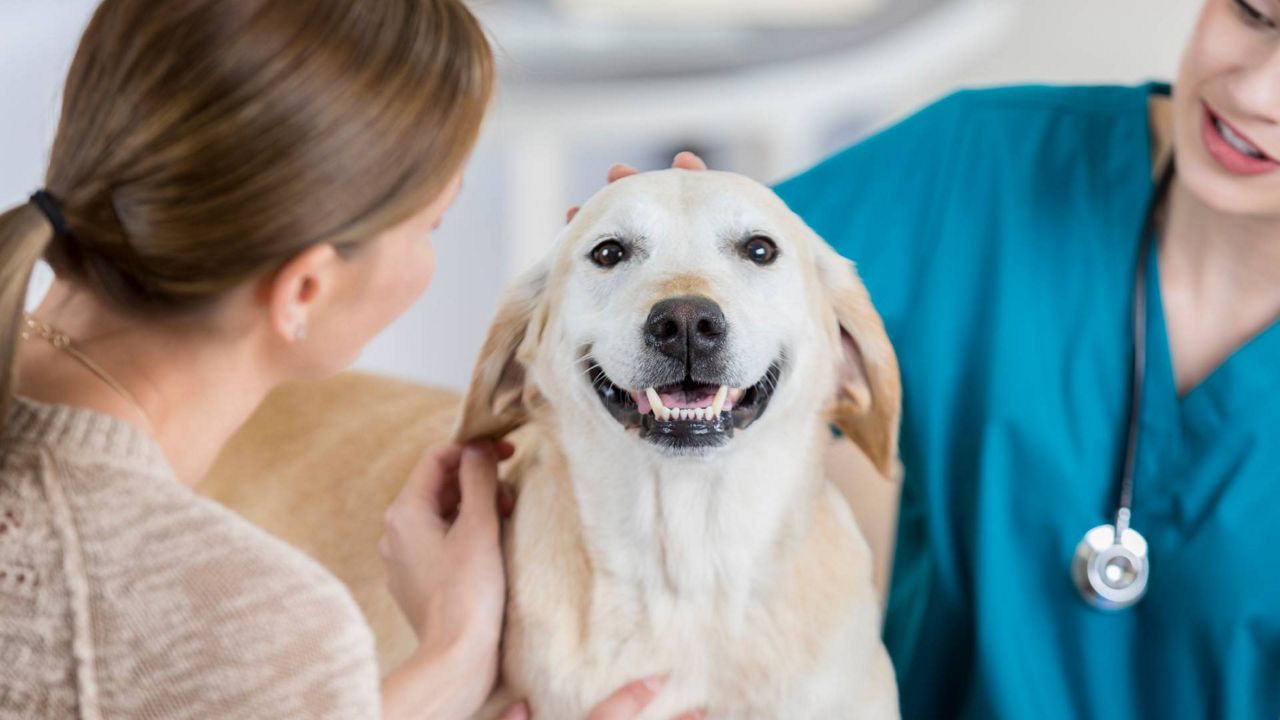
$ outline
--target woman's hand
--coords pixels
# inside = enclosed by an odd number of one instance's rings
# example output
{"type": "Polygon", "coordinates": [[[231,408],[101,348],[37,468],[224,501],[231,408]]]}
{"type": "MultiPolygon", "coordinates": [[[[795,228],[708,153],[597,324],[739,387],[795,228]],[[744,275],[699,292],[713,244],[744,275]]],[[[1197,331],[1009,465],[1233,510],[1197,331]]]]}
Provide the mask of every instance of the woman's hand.
{"type": "MultiPolygon", "coordinates": [[[[708,169],[706,163],[697,155],[691,152],[685,151],[676,155],[673,161],[672,168],[696,171],[703,171],[708,169]]],[[[606,182],[610,184],[622,178],[637,174],[639,170],[631,166],[621,163],[616,163],[609,168],[606,182]]],[[[581,208],[573,207],[567,212],[566,221],[571,222],[581,208]]]]}
{"type": "MultiPolygon", "coordinates": [[[[586,720],[633,720],[650,704],[665,683],[665,678],[655,677],[632,682],[617,691],[599,705],[587,716],[586,720]]],[[[518,703],[510,708],[501,716],[500,720],[530,720],[529,712],[524,703],[518,703]]],[[[672,720],[701,720],[706,715],[701,711],[689,711],[682,714],[672,720]]]]}
{"type": "Polygon", "coordinates": [[[510,444],[482,442],[464,446],[452,444],[427,452],[385,515],[385,531],[378,548],[387,569],[390,590],[421,642],[413,657],[384,681],[384,717],[399,717],[401,712],[413,711],[418,718],[466,718],[475,712],[488,696],[496,679],[505,594],[505,579],[500,539],[497,462],[514,453],[510,444]]]}

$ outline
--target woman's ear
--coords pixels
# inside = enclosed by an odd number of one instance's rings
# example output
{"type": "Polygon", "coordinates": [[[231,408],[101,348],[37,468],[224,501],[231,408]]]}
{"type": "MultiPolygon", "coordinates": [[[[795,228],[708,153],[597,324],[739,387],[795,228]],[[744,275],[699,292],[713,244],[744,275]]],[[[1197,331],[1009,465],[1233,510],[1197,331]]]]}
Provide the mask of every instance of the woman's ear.
{"type": "Polygon", "coordinates": [[[839,341],[836,356],[838,374],[831,414],[832,423],[860,447],[885,478],[892,478],[898,454],[897,448],[902,396],[898,363],[883,324],[851,262],[837,254],[829,245],[815,237],[815,252],[819,279],[826,302],[838,325],[839,341]]]}
{"type": "Polygon", "coordinates": [[[328,244],[318,244],[308,248],[291,259],[265,280],[262,290],[265,296],[272,331],[285,343],[296,343],[306,339],[315,308],[323,295],[332,290],[334,265],[340,259],[334,247],[328,244]]]}
{"type": "Polygon", "coordinates": [[[539,266],[518,279],[505,293],[475,366],[454,438],[461,443],[484,438],[499,439],[524,424],[528,418],[528,370],[540,341],[547,317],[546,303],[548,267],[539,266]]]}

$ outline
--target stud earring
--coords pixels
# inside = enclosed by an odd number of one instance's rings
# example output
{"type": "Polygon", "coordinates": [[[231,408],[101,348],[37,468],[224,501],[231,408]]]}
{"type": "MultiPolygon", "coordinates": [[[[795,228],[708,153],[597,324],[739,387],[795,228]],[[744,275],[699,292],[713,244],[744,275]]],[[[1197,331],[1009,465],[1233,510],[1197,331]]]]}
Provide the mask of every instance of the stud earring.
{"type": "Polygon", "coordinates": [[[305,323],[299,323],[295,328],[293,337],[295,342],[300,342],[306,339],[307,335],[307,327],[305,323]]]}

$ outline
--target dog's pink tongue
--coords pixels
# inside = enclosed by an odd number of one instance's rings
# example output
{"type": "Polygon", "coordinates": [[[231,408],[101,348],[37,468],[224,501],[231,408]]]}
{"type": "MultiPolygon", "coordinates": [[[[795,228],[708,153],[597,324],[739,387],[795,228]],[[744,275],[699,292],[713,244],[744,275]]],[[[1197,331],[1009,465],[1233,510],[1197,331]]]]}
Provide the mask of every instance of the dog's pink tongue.
{"type": "Polygon", "coordinates": [[[664,407],[671,409],[682,409],[705,408],[710,407],[714,399],[714,392],[708,392],[701,390],[690,391],[680,390],[659,392],[664,407]]]}
{"type": "MultiPolygon", "coordinates": [[[[669,409],[700,408],[708,408],[713,404],[715,393],[700,390],[691,392],[678,390],[658,393],[664,406],[669,409]]],[[[642,415],[650,413],[653,409],[645,391],[630,392],[632,399],[636,402],[638,411],[642,415]]],[[[730,390],[721,410],[731,410],[742,391],[736,390],[730,390]]]]}

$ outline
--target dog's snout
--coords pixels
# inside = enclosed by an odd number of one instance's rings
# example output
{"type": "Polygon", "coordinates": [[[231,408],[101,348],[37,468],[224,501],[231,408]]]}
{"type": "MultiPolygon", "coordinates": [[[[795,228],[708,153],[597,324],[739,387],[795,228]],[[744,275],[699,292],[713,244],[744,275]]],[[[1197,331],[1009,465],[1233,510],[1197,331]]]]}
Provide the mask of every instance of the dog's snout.
{"type": "Polygon", "coordinates": [[[664,300],[654,305],[646,322],[646,338],[650,345],[666,356],[685,362],[716,352],[722,347],[727,329],[727,322],[721,309],[714,301],[702,296],[685,296],[664,300]]]}

